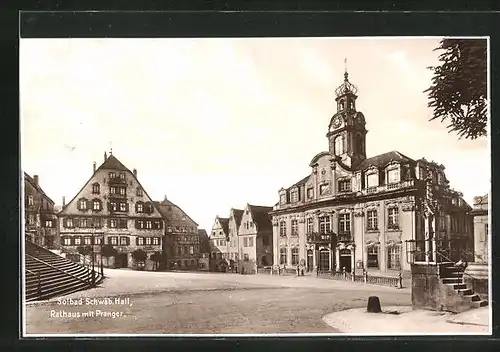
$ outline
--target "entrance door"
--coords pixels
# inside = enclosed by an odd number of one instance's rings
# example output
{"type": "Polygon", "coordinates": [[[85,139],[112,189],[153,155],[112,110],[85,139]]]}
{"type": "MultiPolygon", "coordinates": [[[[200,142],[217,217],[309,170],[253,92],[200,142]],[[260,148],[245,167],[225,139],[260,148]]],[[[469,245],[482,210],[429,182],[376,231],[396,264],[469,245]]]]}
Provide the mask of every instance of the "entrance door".
{"type": "Polygon", "coordinates": [[[347,249],[344,249],[340,250],[340,252],[339,261],[340,267],[341,272],[345,266],[346,273],[347,272],[351,272],[352,269],[351,264],[351,251],[347,249]]]}
{"type": "Polygon", "coordinates": [[[330,269],[329,265],[330,261],[330,254],[329,250],[325,249],[321,249],[319,253],[319,269],[322,271],[329,271],[330,269]]]}
{"type": "Polygon", "coordinates": [[[307,253],[307,271],[313,271],[314,267],[313,256],[313,250],[308,250],[307,253]]]}

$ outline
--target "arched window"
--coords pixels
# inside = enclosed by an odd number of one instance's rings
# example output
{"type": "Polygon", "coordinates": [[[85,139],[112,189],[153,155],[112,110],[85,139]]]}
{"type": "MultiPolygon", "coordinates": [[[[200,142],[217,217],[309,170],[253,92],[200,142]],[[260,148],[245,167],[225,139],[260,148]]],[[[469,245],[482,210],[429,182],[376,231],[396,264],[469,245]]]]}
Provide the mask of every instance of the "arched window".
{"type": "Polygon", "coordinates": [[[335,151],[335,155],[341,155],[344,151],[343,138],[342,136],[338,136],[334,139],[335,151]]]}
{"type": "Polygon", "coordinates": [[[34,199],[32,195],[29,195],[28,198],[28,204],[29,206],[33,206],[34,204],[34,199]]]}
{"type": "Polygon", "coordinates": [[[344,100],[340,100],[339,105],[339,110],[343,110],[345,106],[345,104],[344,100]]]}

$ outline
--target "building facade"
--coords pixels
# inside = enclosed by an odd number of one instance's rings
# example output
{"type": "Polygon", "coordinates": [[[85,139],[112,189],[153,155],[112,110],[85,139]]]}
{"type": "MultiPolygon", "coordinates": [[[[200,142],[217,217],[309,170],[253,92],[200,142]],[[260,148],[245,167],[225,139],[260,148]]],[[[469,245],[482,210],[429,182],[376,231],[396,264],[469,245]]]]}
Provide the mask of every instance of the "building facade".
{"type": "Polygon", "coordinates": [[[228,228],[228,232],[229,234],[227,243],[227,247],[228,259],[233,260],[236,264],[239,259],[239,237],[238,235],[242,217],[244,211],[240,209],[231,208],[229,217],[228,228]]]}
{"type": "Polygon", "coordinates": [[[189,217],[181,208],[170,201],[166,198],[161,202],[155,202],[165,222],[165,236],[163,245],[163,249],[166,254],[167,260],[167,269],[197,270],[199,266],[198,261],[200,257],[200,246],[198,232],[198,224],[189,217]]]}
{"type": "MultiPolygon", "coordinates": [[[[119,253],[115,258],[114,266],[133,267],[137,264],[133,259],[132,253],[137,249],[141,249],[147,253],[146,269],[154,268],[154,262],[149,259],[151,254],[162,251],[162,239],[164,235],[164,221],[156,206],[138,180],[136,170],[131,171],[127,168],[112,154],[108,157],[105,152],[103,164],[97,168],[94,162],[92,175],[75,196],[68,204],[64,204],[58,215],[61,246],[71,249],[76,249],[81,246],[91,246],[95,254],[99,253],[104,243],[111,246],[119,253]]],[[[105,266],[109,261],[104,260],[105,266]]],[[[99,255],[96,260],[101,260],[99,255]]]]}
{"type": "Polygon", "coordinates": [[[211,258],[216,259],[224,259],[227,257],[228,249],[227,244],[229,237],[229,218],[223,218],[216,215],[209,238],[211,250],[211,258]]]}
{"type": "Polygon", "coordinates": [[[356,109],[357,89],[349,80],[346,71],[343,82],[336,90],[336,111],[330,121],[327,132],[328,150],[317,154],[310,162],[310,174],[292,186],[279,190],[279,201],[271,212],[273,228],[274,264],[293,268],[303,259],[308,270],[355,272],[365,270],[388,275],[410,270],[410,264],[406,258],[405,241],[414,240],[421,250],[416,261],[436,261],[437,252],[428,246],[440,247],[439,255],[457,256],[468,246],[471,230],[468,212],[472,209],[462,198],[460,193],[450,189],[443,166],[423,159],[416,160],[396,151],[366,158],[366,121],[363,113],[356,109]],[[451,248],[457,249],[453,254],[451,248]]]}
{"type": "Polygon", "coordinates": [[[48,197],[39,184],[39,179],[38,175],[31,176],[24,172],[24,185],[25,235],[26,240],[51,249],[58,247],[59,243],[59,239],[57,231],[57,217],[54,208],[54,202],[48,197]]]}
{"type": "Polygon", "coordinates": [[[244,209],[242,214],[241,221],[238,232],[239,252],[239,267],[242,273],[256,273],[259,267],[271,266],[273,263],[273,236],[271,218],[269,214],[273,209],[272,207],[251,205],[247,204],[244,209]]]}

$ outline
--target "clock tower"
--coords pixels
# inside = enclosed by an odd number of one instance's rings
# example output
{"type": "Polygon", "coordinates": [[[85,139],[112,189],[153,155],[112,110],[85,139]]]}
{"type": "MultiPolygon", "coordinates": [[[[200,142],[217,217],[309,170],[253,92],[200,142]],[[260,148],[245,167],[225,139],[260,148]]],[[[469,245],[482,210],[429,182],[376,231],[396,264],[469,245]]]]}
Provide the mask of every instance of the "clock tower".
{"type": "Polygon", "coordinates": [[[356,111],[357,87],[349,82],[347,69],[344,74],[344,81],[335,91],[337,107],[337,111],[331,119],[328,129],[327,137],[329,141],[329,150],[331,155],[339,160],[348,167],[354,167],[366,158],[366,135],[367,131],[365,127],[366,123],[363,113],[356,111]]]}

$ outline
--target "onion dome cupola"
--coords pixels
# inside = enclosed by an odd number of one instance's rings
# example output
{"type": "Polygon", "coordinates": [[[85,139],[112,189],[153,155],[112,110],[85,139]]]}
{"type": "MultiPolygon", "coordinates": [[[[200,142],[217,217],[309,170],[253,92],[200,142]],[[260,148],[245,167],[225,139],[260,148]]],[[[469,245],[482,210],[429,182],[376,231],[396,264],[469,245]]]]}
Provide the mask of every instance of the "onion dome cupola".
{"type": "Polygon", "coordinates": [[[363,114],[356,110],[356,102],[358,89],[353,83],[349,82],[347,68],[344,74],[344,81],[335,91],[337,107],[337,111],[330,120],[327,136],[329,140],[329,150],[331,155],[341,159],[344,164],[352,168],[366,158],[366,122],[363,114]]]}

